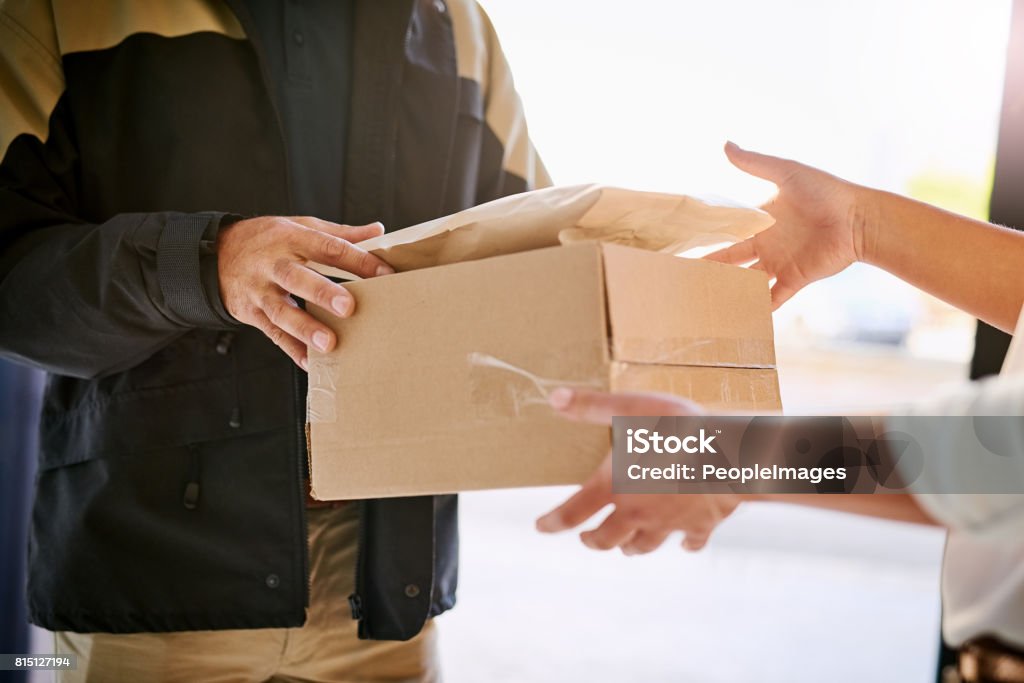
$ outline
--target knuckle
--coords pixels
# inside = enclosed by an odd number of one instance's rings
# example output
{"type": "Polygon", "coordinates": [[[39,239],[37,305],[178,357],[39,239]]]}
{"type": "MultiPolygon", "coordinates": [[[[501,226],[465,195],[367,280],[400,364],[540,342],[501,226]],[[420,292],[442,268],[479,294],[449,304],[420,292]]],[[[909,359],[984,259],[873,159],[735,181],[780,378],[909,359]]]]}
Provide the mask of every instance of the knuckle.
{"type": "Polygon", "coordinates": [[[360,269],[367,272],[375,271],[374,265],[375,261],[374,257],[367,251],[357,248],[352,248],[357,254],[357,262],[360,269]]]}
{"type": "Polygon", "coordinates": [[[633,523],[642,523],[648,521],[650,518],[650,514],[646,508],[638,507],[630,507],[623,510],[623,515],[626,521],[633,523]]]}
{"type": "Polygon", "coordinates": [[[297,327],[296,333],[302,340],[312,340],[313,334],[321,329],[321,328],[311,320],[300,323],[297,327]]]}
{"type": "Polygon", "coordinates": [[[574,506],[557,511],[557,519],[564,523],[578,524],[585,520],[587,517],[582,507],[574,506]]]}
{"type": "Polygon", "coordinates": [[[568,503],[564,503],[561,507],[557,508],[550,513],[551,520],[563,525],[574,525],[583,520],[576,520],[579,516],[572,507],[567,507],[568,503]]]}
{"type": "Polygon", "coordinates": [[[289,289],[295,285],[298,272],[291,261],[284,259],[278,259],[273,264],[271,268],[272,277],[285,289],[289,289]]]}
{"type": "Polygon", "coordinates": [[[288,243],[292,241],[295,235],[294,226],[286,219],[279,217],[267,217],[265,225],[261,226],[261,232],[274,241],[281,241],[288,243]]]}
{"type": "Polygon", "coordinates": [[[328,281],[324,280],[324,282],[317,285],[313,293],[314,295],[314,300],[326,308],[330,308],[332,299],[337,293],[333,284],[328,281]]]}
{"type": "Polygon", "coordinates": [[[256,304],[247,302],[241,306],[237,318],[241,321],[246,322],[250,322],[258,328],[262,330],[266,325],[265,318],[261,315],[262,311],[256,304]]]}
{"type": "Polygon", "coordinates": [[[349,243],[339,238],[334,237],[330,235],[323,234],[321,238],[321,249],[324,254],[333,259],[343,259],[348,252],[349,247],[349,243]]]}
{"type": "Polygon", "coordinates": [[[282,321],[285,315],[286,304],[278,298],[268,299],[270,300],[265,300],[263,304],[263,309],[268,317],[273,323],[278,324],[282,321]]]}
{"type": "Polygon", "coordinates": [[[566,511],[558,514],[557,519],[560,525],[566,528],[573,528],[578,526],[584,522],[588,517],[580,512],[566,511]]]}
{"type": "Polygon", "coordinates": [[[272,327],[265,332],[268,337],[275,345],[283,347],[286,339],[286,335],[282,329],[278,327],[272,327]]]}
{"type": "Polygon", "coordinates": [[[800,169],[799,165],[794,161],[786,159],[781,159],[778,165],[779,177],[779,185],[781,186],[786,185],[793,181],[797,175],[800,169]]]}
{"type": "Polygon", "coordinates": [[[229,294],[222,289],[221,300],[227,312],[239,320],[245,321],[245,316],[247,312],[245,300],[229,294]]]}
{"type": "Polygon", "coordinates": [[[264,273],[254,270],[254,271],[247,273],[243,280],[243,286],[245,292],[258,292],[266,285],[264,273]]]}

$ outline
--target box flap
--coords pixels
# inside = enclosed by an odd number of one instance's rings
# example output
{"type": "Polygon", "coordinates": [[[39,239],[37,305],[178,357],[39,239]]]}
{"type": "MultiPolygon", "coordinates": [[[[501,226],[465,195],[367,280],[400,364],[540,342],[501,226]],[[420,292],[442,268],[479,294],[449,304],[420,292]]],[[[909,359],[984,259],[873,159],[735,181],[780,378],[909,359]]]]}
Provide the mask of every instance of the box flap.
{"type": "Polygon", "coordinates": [[[751,367],[774,367],[775,359],[768,278],[764,272],[695,259],[689,259],[606,244],[603,249],[613,359],[621,361],[658,364],[751,367]]]}

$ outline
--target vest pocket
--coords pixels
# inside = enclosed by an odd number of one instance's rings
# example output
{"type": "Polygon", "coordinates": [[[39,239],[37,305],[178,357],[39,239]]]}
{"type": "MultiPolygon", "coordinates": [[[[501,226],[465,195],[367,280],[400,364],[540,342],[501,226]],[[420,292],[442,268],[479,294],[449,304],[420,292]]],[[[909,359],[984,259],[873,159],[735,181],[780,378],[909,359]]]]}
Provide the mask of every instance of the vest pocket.
{"type": "Polygon", "coordinates": [[[121,632],[246,628],[298,625],[303,613],[305,577],[302,566],[303,540],[296,528],[294,429],[283,429],[235,438],[159,449],[140,457],[121,455],[102,456],[40,472],[37,482],[30,555],[30,606],[35,623],[57,630],[121,632]],[[273,590],[268,589],[267,576],[279,577],[273,590]]]}

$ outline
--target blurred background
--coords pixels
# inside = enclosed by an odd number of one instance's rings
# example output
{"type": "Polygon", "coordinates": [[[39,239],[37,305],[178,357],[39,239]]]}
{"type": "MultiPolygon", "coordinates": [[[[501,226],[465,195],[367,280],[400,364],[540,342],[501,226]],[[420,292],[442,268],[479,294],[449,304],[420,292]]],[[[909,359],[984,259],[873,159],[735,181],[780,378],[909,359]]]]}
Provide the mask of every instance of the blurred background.
{"type": "MultiPolygon", "coordinates": [[[[687,2],[659,0],[482,0],[499,32],[525,104],[534,140],[558,184],[597,182],[640,189],[722,196],[756,205],[770,196],[772,187],[730,168],[720,149],[727,138],[756,150],[797,158],[854,181],[903,193],[976,217],[986,217],[995,154],[1011,0],[806,0],[687,2]]],[[[673,541],[651,556],[632,558],[589,552],[571,535],[547,538],[532,531],[533,519],[571,494],[571,489],[537,489],[464,495],[460,607],[440,618],[446,681],[457,683],[627,681],[934,681],[939,619],[938,578],[944,535],[934,530],[775,505],[742,508],[700,554],[684,554],[673,541]]],[[[799,294],[775,315],[783,401],[791,414],[873,408],[921,397],[966,377],[975,322],[869,267],[857,267],[799,294]]],[[[15,490],[31,479],[30,463],[3,460],[0,481],[15,490]]],[[[34,397],[16,397],[0,414],[16,424],[34,397]]],[[[17,580],[0,595],[6,617],[21,607],[17,580]]],[[[48,635],[36,630],[31,645],[36,652],[53,651],[48,635]]],[[[12,538],[24,520],[4,516],[12,538]]]]}
{"type": "MultiPolygon", "coordinates": [[[[536,144],[558,184],[597,182],[639,189],[721,196],[756,205],[772,195],[772,186],[733,170],[720,150],[727,138],[754,150],[795,158],[860,183],[898,192],[985,219],[992,180],[1011,10],[1009,0],[837,0],[825,3],[812,0],[694,2],[567,0],[484,0],[512,67],[536,144]]],[[[443,651],[450,682],[639,680],[654,681],[934,681],[939,622],[939,568],[944,536],[934,530],[781,506],[751,506],[727,522],[705,552],[685,555],[673,541],[646,558],[588,552],[573,535],[550,538],[532,532],[532,519],[571,494],[571,488],[469,494],[463,497],[463,559],[459,608],[441,618],[443,651]]],[[[973,344],[974,320],[865,265],[803,291],[776,313],[775,324],[783,399],[788,413],[877,408],[925,396],[965,378],[973,344]]]]}

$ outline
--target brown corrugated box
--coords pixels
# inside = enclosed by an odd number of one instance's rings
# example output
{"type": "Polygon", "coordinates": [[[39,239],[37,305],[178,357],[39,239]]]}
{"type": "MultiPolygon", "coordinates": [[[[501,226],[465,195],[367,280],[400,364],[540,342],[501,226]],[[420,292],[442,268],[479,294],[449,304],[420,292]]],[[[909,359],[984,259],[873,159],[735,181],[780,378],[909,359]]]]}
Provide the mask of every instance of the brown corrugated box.
{"type": "Polygon", "coordinates": [[[760,272],[596,241],[574,243],[406,272],[347,285],[358,302],[356,316],[343,321],[320,309],[310,309],[338,333],[339,346],[327,355],[310,350],[309,430],[312,495],[322,500],[431,494],[480,489],[576,483],[590,475],[611,443],[608,428],[558,419],[547,405],[546,394],[558,385],[617,390],[653,390],[688,396],[714,409],[773,410],[780,409],[767,278],[760,272]]]}

